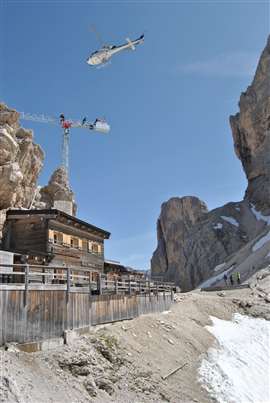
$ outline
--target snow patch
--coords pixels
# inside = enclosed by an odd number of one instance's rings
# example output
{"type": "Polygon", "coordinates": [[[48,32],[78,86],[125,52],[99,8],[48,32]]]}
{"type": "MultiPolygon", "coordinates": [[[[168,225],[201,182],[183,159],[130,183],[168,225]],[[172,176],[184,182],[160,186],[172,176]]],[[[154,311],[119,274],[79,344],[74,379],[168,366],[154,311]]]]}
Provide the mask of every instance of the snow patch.
{"type": "Polygon", "coordinates": [[[212,227],[215,229],[222,229],[223,228],[223,224],[219,223],[216,224],[212,227]]]}
{"type": "Polygon", "coordinates": [[[206,326],[207,330],[215,336],[219,344],[218,346],[209,349],[207,357],[203,360],[199,369],[199,379],[203,386],[218,403],[266,403],[270,402],[270,381],[269,377],[270,359],[270,351],[269,347],[270,339],[270,322],[263,319],[247,317],[239,314],[235,314],[232,321],[226,321],[211,317],[214,326],[206,326]]]}
{"type": "Polygon", "coordinates": [[[237,220],[232,217],[222,216],[221,217],[222,219],[227,222],[237,227],[239,227],[239,224],[237,220]]]}
{"type": "Polygon", "coordinates": [[[270,230],[268,233],[257,241],[252,248],[252,252],[254,252],[261,248],[269,241],[270,241],[270,230]]]}
{"type": "Polygon", "coordinates": [[[256,210],[254,205],[251,204],[251,210],[254,215],[259,222],[261,220],[267,223],[267,225],[270,225],[270,216],[266,216],[261,213],[261,212],[256,210]]]}

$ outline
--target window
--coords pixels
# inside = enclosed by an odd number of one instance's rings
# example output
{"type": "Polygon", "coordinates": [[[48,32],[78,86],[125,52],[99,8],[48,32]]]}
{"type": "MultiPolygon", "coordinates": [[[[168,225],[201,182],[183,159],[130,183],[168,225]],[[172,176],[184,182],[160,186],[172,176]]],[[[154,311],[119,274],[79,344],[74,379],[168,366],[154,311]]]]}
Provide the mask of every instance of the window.
{"type": "Polygon", "coordinates": [[[82,241],[82,248],[84,251],[88,251],[88,241],[84,239],[82,241]]]}
{"type": "Polygon", "coordinates": [[[63,234],[61,232],[53,231],[53,243],[58,244],[63,244],[63,234]]]}
{"type": "Polygon", "coordinates": [[[97,243],[93,243],[92,246],[92,251],[95,253],[99,253],[99,245],[97,243]]]}
{"type": "Polygon", "coordinates": [[[102,252],[102,245],[97,242],[89,241],[88,242],[88,252],[97,254],[101,254],[102,252]]]}
{"type": "Polygon", "coordinates": [[[63,233],[59,232],[57,232],[57,243],[62,245],[63,243],[63,233]]]}
{"type": "Polygon", "coordinates": [[[68,246],[70,246],[71,242],[71,236],[66,234],[63,234],[63,245],[68,246]]]}
{"type": "Polygon", "coordinates": [[[79,239],[75,237],[71,237],[70,243],[71,247],[75,248],[79,248],[79,239]]]}

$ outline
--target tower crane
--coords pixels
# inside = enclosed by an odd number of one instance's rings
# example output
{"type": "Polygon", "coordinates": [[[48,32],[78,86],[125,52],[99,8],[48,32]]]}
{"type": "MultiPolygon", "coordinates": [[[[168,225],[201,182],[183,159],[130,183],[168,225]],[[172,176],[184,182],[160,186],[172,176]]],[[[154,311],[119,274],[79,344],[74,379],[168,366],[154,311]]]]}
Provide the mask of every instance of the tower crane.
{"type": "Polygon", "coordinates": [[[45,123],[54,125],[62,127],[62,146],[61,155],[62,153],[61,165],[65,170],[67,174],[67,178],[69,179],[69,148],[70,130],[74,128],[87,129],[91,131],[95,131],[101,133],[106,134],[110,131],[110,127],[107,122],[103,119],[98,118],[92,123],[87,121],[86,116],[81,120],[66,119],[63,113],[59,117],[59,118],[47,116],[43,114],[40,115],[36,114],[31,114],[23,112],[20,112],[20,119],[25,120],[41,123],[45,123]]]}

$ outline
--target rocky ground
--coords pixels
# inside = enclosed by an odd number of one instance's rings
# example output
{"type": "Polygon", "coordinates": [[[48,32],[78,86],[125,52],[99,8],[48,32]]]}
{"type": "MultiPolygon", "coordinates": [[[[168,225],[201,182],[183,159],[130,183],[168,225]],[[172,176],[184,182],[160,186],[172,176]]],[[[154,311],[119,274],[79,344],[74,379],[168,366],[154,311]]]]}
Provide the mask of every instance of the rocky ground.
{"type": "Polygon", "coordinates": [[[1,349],[1,373],[0,394],[2,402],[36,403],[59,402],[126,402],[138,403],[145,402],[198,402],[202,403],[213,401],[198,382],[197,370],[203,357],[214,342],[214,338],[204,327],[210,323],[209,315],[215,316],[221,319],[230,319],[233,313],[238,312],[263,317],[270,320],[270,267],[254,275],[250,282],[251,288],[238,290],[213,292],[203,292],[197,291],[176,295],[175,302],[170,311],[159,314],[145,315],[133,320],[97,327],[89,334],[80,337],[68,345],[61,346],[56,349],[34,353],[25,353],[17,350],[16,346],[10,345],[7,350],[1,349]],[[175,369],[179,370],[172,374],[175,369]]]}

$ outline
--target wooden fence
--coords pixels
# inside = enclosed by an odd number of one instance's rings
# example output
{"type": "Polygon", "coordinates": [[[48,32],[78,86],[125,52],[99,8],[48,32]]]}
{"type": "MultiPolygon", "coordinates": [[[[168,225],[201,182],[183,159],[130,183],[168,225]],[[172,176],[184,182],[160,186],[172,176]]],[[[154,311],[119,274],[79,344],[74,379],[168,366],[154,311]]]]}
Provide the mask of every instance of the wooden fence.
{"type": "Polygon", "coordinates": [[[63,331],[95,325],[134,318],[142,314],[157,312],[169,309],[173,301],[173,291],[171,285],[151,282],[143,280],[137,281],[119,279],[110,280],[96,272],[97,278],[93,281],[93,276],[79,274],[77,269],[61,268],[61,274],[55,272],[55,268],[49,268],[53,273],[39,273],[35,267],[26,265],[20,266],[19,271],[11,275],[24,277],[24,283],[10,283],[0,284],[0,345],[9,342],[25,343],[63,336],[63,331]],[[48,283],[43,278],[55,280],[48,283]],[[35,282],[37,277],[41,277],[41,281],[35,282]]]}

